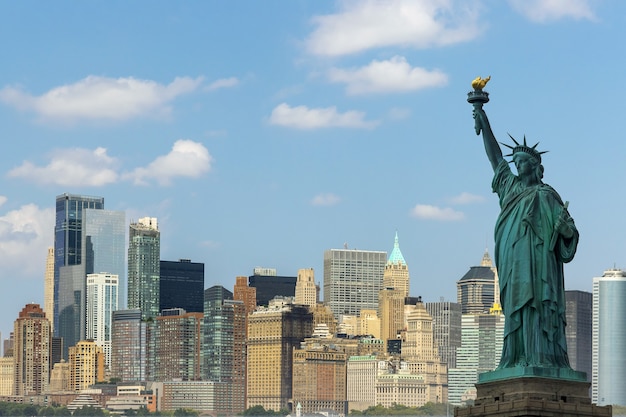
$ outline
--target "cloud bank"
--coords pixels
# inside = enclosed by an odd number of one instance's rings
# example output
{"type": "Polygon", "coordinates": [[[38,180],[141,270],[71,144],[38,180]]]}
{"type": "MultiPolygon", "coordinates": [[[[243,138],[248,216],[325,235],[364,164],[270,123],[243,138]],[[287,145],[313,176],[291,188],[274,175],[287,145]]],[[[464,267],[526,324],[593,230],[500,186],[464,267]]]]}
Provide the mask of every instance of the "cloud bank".
{"type": "Polygon", "coordinates": [[[345,0],[340,2],[341,8],[337,13],[313,17],[313,23],[316,27],[305,42],[308,52],[315,55],[338,56],[356,53],[370,49],[393,46],[402,47],[424,48],[448,45],[468,41],[475,38],[480,32],[477,22],[477,13],[470,3],[451,0],[390,0],[386,1],[368,0],[345,0]]]}
{"type": "Polygon", "coordinates": [[[67,122],[72,122],[84,120],[99,120],[122,121],[137,117],[169,114],[171,110],[170,103],[177,97],[191,92],[197,89],[202,82],[202,78],[177,77],[169,84],[163,85],[151,80],[143,80],[130,77],[126,78],[111,78],[96,76],[89,76],[75,83],[56,87],[39,96],[30,94],[17,87],[6,86],[0,92],[0,101],[19,110],[33,112],[44,120],[67,122]]]}
{"type": "Polygon", "coordinates": [[[448,221],[459,221],[465,219],[464,213],[460,212],[448,207],[443,208],[431,205],[427,205],[417,204],[411,211],[411,216],[421,219],[429,220],[448,221]]]}
{"type": "Polygon", "coordinates": [[[589,20],[593,21],[597,19],[592,9],[590,0],[508,0],[511,7],[531,21],[539,23],[543,23],[568,18],[576,20],[589,20]]]}
{"type": "Polygon", "coordinates": [[[403,56],[395,56],[389,60],[382,61],[374,60],[366,66],[354,69],[346,69],[332,68],[328,74],[330,82],[346,84],[346,90],[348,94],[353,95],[376,93],[393,93],[413,91],[426,88],[446,86],[448,80],[447,75],[438,70],[430,71],[422,68],[412,67],[403,56]]]}
{"type": "Polygon", "coordinates": [[[378,125],[378,121],[369,121],[365,120],[365,113],[358,111],[349,111],[342,113],[338,112],[335,106],[324,108],[309,108],[306,106],[300,106],[292,107],[285,103],[282,103],[274,108],[269,119],[269,124],[300,129],[311,129],[337,127],[348,128],[362,128],[371,129],[378,125]]]}
{"type": "Polygon", "coordinates": [[[334,194],[330,193],[324,193],[316,195],[311,201],[312,206],[334,206],[340,202],[340,198],[334,194]]]}
{"type": "Polygon", "coordinates": [[[175,142],[171,150],[168,154],[157,157],[145,167],[138,167],[126,173],[120,173],[119,160],[108,155],[105,148],[99,147],[93,150],[81,148],[74,148],[55,150],[49,156],[50,161],[45,166],[38,166],[29,161],[25,161],[19,166],[9,171],[7,175],[13,178],[20,178],[30,182],[46,185],[55,185],[73,187],[86,186],[97,187],[128,180],[137,185],[146,185],[154,181],[160,185],[170,185],[174,179],[179,177],[196,178],[210,171],[213,159],[208,150],[202,143],[182,139],[175,142]]]}

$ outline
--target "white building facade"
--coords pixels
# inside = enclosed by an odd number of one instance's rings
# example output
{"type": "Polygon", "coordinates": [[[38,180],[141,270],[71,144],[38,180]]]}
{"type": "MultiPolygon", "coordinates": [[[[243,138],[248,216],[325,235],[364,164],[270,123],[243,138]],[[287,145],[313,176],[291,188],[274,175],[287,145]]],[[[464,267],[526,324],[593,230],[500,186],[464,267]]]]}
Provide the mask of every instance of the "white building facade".
{"type": "Polygon", "coordinates": [[[118,275],[105,273],[87,274],[87,321],[86,338],[92,340],[102,348],[105,358],[105,366],[110,369],[111,363],[112,316],[117,309],[118,303],[118,288],[119,286],[118,275]]]}

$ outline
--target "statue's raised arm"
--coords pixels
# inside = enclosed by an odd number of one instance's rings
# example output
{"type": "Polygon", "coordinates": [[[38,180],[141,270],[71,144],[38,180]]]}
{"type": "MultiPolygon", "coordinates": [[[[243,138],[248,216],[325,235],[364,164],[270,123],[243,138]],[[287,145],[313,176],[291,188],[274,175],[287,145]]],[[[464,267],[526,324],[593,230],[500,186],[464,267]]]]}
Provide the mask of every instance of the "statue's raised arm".
{"type": "Polygon", "coordinates": [[[483,104],[489,102],[489,94],[483,90],[487,83],[491,78],[490,76],[484,79],[478,77],[473,80],[471,84],[474,90],[468,94],[468,102],[472,103],[474,108],[473,113],[475,121],[475,130],[477,135],[482,132],[486,153],[494,171],[503,159],[502,152],[490,126],[487,116],[483,109],[483,104]]]}

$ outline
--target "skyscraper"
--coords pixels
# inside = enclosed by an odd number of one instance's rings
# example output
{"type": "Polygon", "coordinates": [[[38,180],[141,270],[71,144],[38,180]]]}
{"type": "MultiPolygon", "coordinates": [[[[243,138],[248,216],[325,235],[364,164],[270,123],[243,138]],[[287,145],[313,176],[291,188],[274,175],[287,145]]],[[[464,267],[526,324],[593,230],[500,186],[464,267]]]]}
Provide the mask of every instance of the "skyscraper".
{"type": "Polygon", "coordinates": [[[51,331],[50,322],[45,316],[44,312],[38,304],[27,304],[21,311],[17,319],[14,323],[14,347],[13,351],[15,367],[14,395],[20,396],[41,394],[47,390],[49,384],[50,374],[51,331]]]}
{"type": "Polygon", "coordinates": [[[294,300],[295,304],[306,305],[312,308],[314,308],[318,301],[318,287],[315,283],[314,276],[314,271],[311,267],[307,269],[299,269],[298,272],[295,290],[295,298],[294,300]]]}
{"type": "Polygon", "coordinates": [[[287,276],[277,276],[276,269],[270,268],[264,268],[256,267],[249,279],[249,286],[256,288],[256,305],[267,306],[274,297],[294,297],[297,279],[297,277],[287,276]]]}
{"type": "Polygon", "coordinates": [[[246,341],[245,336],[246,310],[243,302],[233,300],[233,294],[222,286],[214,286],[204,291],[203,356],[203,380],[226,383],[226,392],[224,400],[228,412],[236,414],[245,411],[246,341]]]}
{"type": "Polygon", "coordinates": [[[313,321],[312,315],[306,307],[286,304],[270,304],[269,308],[257,308],[249,317],[248,330],[247,408],[260,405],[265,408],[277,411],[289,408],[288,403],[292,399],[293,357],[293,349],[299,347],[304,338],[311,336],[313,331],[312,325],[313,321]]]}
{"type": "Polygon", "coordinates": [[[55,300],[54,295],[54,247],[49,247],[48,249],[45,268],[44,281],[44,304],[43,308],[47,318],[50,320],[51,329],[54,329],[54,304],[55,300]]]}
{"type": "Polygon", "coordinates": [[[162,315],[155,318],[149,331],[148,376],[148,380],[163,381],[178,379],[185,381],[192,381],[201,380],[202,356],[202,329],[203,313],[187,313],[182,309],[175,309],[163,310],[162,315]]]}
{"type": "Polygon", "coordinates": [[[433,335],[443,361],[447,363],[448,369],[456,368],[456,353],[458,348],[461,347],[461,323],[462,317],[460,304],[442,300],[438,302],[432,302],[426,303],[426,308],[433,319],[433,335]]]}
{"type": "Polygon", "coordinates": [[[86,338],[94,341],[103,350],[105,361],[105,366],[109,369],[111,362],[112,315],[118,308],[118,275],[99,273],[99,274],[87,274],[87,321],[86,338]]]}
{"type": "Polygon", "coordinates": [[[359,316],[361,309],[377,310],[379,293],[383,286],[383,278],[387,257],[386,251],[367,251],[347,249],[331,249],[324,252],[324,281],[323,286],[324,302],[328,304],[337,319],[343,314],[359,316]]]}
{"type": "MultiPolygon", "coordinates": [[[[104,209],[104,198],[75,195],[65,193],[56,197],[56,210],[54,256],[54,311],[52,320],[55,336],[63,336],[67,341],[63,344],[68,345],[68,340],[75,342],[76,322],[80,326],[79,318],[75,317],[76,301],[80,304],[80,300],[84,298],[84,293],[79,292],[84,288],[85,271],[68,271],[62,276],[62,269],[76,265],[80,265],[83,261],[83,210],[88,208],[100,210],[104,209]],[[64,321],[60,321],[60,315],[64,315],[64,321]],[[78,282],[73,281],[78,276],[78,282]],[[81,287],[81,276],[83,287],[81,287]]],[[[76,314],[83,310],[79,309],[76,314]]]]}
{"type": "Polygon", "coordinates": [[[500,360],[503,342],[504,322],[505,318],[500,311],[493,310],[493,314],[462,314],[461,346],[457,351],[457,367],[449,370],[448,375],[448,403],[456,405],[466,405],[462,402],[462,398],[475,397],[475,384],[478,380],[478,374],[496,369],[500,360]]]}
{"type": "Polygon", "coordinates": [[[135,223],[131,223],[129,227],[128,268],[128,309],[141,309],[143,319],[158,317],[160,305],[160,235],[156,218],[145,217],[140,219],[135,223]]]}
{"type": "Polygon", "coordinates": [[[126,308],[126,289],[125,250],[126,246],[125,219],[125,212],[120,211],[85,209],[84,213],[83,242],[85,257],[85,274],[104,273],[118,276],[118,303],[114,310],[126,308]]]}
{"type": "Polygon", "coordinates": [[[111,376],[129,382],[134,382],[145,381],[147,376],[147,323],[141,319],[141,311],[138,309],[120,310],[113,312],[112,321],[111,364],[111,376]]]}
{"type": "Polygon", "coordinates": [[[617,405],[626,405],[626,353],[626,294],[626,271],[615,269],[609,269],[604,272],[603,276],[593,278],[593,324],[592,347],[592,402],[601,406],[610,404],[617,405]]]}
{"type": "Polygon", "coordinates": [[[204,270],[204,263],[191,262],[189,259],[181,259],[178,261],[160,261],[160,304],[159,311],[166,309],[177,308],[182,308],[188,312],[203,312],[204,270]]]}
{"type": "Polygon", "coordinates": [[[69,386],[71,391],[79,391],[87,389],[98,381],[104,380],[104,355],[101,348],[93,341],[84,340],[77,343],[76,345],[69,348],[70,380],[69,386]]]}
{"type": "Polygon", "coordinates": [[[408,266],[400,250],[398,236],[396,231],[393,249],[388,258],[383,275],[383,288],[398,290],[402,291],[403,297],[409,297],[409,287],[410,279],[408,266]]]}
{"type": "Polygon", "coordinates": [[[457,283],[457,302],[461,304],[462,314],[487,314],[495,301],[499,302],[499,298],[497,288],[497,272],[487,251],[486,250],[480,266],[473,266],[457,283]]]}
{"type": "Polygon", "coordinates": [[[565,291],[566,309],[566,321],[567,325],[565,329],[566,333],[567,349],[571,367],[575,370],[587,373],[587,380],[591,382],[592,370],[592,310],[593,300],[592,293],[578,290],[569,290],[565,291]]]}

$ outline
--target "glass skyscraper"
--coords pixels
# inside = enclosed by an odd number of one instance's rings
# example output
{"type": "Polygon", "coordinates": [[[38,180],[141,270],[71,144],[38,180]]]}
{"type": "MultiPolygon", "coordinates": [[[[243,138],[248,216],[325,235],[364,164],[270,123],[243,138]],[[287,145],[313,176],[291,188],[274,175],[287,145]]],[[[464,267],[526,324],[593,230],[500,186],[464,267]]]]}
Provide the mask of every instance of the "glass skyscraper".
{"type": "MultiPolygon", "coordinates": [[[[60,336],[64,326],[59,321],[59,316],[61,312],[67,305],[60,304],[61,300],[60,294],[61,268],[68,266],[78,265],[82,264],[83,209],[93,209],[100,210],[104,209],[104,198],[100,197],[83,196],[65,193],[56,197],[56,210],[54,256],[54,308],[53,319],[55,336],[60,336]]],[[[74,300],[74,294],[66,294],[65,299],[74,300]]],[[[65,288],[71,289],[74,285],[66,285],[65,288]]],[[[71,279],[72,274],[68,274],[66,278],[71,279]]]]}
{"type": "Polygon", "coordinates": [[[188,312],[204,312],[203,302],[204,282],[204,263],[191,262],[189,259],[181,259],[178,261],[160,261],[160,311],[172,308],[182,308],[188,312]]]}
{"type": "Polygon", "coordinates": [[[119,211],[84,209],[83,242],[86,274],[95,274],[104,273],[118,276],[119,289],[117,309],[124,309],[126,305],[125,254],[126,243],[125,220],[125,212],[119,211]]]}
{"type": "Polygon", "coordinates": [[[626,294],[626,272],[618,269],[611,269],[605,271],[602,277],[593,277],[592,366],[592,402],[601,406],[608,405],[626,405],[626,353],[626,294]]]}
{"type": "Polygon", "coordinates": [[[159,315],[160,301],[160,233],[158,229],[157,218],[140,218],[137,223],[131,223],[129,227],[128,268],[128,309],[140,309],[142,313],[142,319],[154,318],[159,315]]]}

